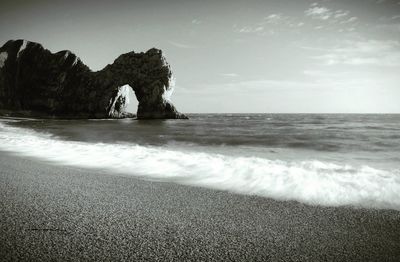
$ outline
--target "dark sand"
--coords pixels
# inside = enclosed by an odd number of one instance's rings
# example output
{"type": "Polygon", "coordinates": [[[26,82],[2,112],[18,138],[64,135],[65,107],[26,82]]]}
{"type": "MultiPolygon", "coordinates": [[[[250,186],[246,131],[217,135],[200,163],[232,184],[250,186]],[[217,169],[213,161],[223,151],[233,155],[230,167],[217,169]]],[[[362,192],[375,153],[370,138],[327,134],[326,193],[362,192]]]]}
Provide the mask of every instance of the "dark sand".
{"type": "Polygon", "coordinates": [[[165,183],[143,181],[136,178],[110,175],[97,171],[68,167],[59,167],[38,161],[15,157],[0,152],[0,260],[77,260],[184,261],[347,261],[400,261],[400,212],[388,210],[370,210],[350,208],[332,208],[308,206],[295,202],[281,202],[259,197],[237,195],[224,192],[165,183]]]}

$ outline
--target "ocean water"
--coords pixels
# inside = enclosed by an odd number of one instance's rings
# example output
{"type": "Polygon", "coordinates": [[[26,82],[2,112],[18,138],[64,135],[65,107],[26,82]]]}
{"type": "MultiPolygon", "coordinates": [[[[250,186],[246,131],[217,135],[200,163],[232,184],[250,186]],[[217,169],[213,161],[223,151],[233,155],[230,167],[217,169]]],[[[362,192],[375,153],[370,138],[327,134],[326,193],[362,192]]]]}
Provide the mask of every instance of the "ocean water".
{"type": "Polygon", "coordinates": [[[173,182],[186,185],[204,187],[244,194],[255,195],[281,200],[294,200],[313,205],[336,206],[348,205],[367,208],[384,208],[400,210],[400,115],[320,114],[191,114],[189,120],[135,120],[131,119],[111,120],[57,120],[0,118],[0,150],[26,157],[38,158],[59,165],[68,165],[94,169],[152,180],[173,182]]]}

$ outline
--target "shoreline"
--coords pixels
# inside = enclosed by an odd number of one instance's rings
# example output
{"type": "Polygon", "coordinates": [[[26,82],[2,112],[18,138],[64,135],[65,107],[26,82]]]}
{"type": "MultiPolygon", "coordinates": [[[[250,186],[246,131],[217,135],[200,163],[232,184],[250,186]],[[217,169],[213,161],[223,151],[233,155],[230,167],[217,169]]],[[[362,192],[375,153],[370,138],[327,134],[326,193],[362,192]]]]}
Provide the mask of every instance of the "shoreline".
{"type": "Polygon", "coordinates": [[[154,182],[132,177],[105,174],[104,172],[80,168],[54,165],[41,161],[0,152],[0,259],[5,260],[127,260],[137,261],[150,260],[177,260],[196,261],[200,260],[267,261],[291,260],[304,261],[372,261],[395,261],[400,259],[400,211],[391,210],[365,209],[349,207],[332,207],[312,206],[292,201],[278,201],[262,197],[241,195],[215,190],[179,185],[166,182],[154,182]]]}

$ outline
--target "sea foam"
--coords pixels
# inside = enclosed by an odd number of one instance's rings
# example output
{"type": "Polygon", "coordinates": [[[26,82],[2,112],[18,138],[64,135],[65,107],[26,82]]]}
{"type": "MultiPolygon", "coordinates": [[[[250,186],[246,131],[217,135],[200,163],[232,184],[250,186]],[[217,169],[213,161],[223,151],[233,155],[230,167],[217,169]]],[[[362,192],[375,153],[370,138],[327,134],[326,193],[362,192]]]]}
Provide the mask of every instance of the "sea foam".
{"type": "Polygon", "coordinates": [[[315,160],[311,161],[282,161],[256,157],[239,157],[203,152],[171,150],[165,147],[156,147],[127,144],[93,143],[62,140],[49,134],[41,133],[28,129],[9,126],[6,122],[0,122],[0,150],[12,152],[25,156],[30,156],[61,164],[90,168],[101,169],[108,172],[136,176],[188,185],[205,187],[229,191],[237,193],[263,196],[279,200],[296,200],[304,203],[331,206],[350,205],[369,208],[386,208],[400,210],[400,170],[381,170],[366,166],[357,167],[345,164],[337,164],[315,160]]]}

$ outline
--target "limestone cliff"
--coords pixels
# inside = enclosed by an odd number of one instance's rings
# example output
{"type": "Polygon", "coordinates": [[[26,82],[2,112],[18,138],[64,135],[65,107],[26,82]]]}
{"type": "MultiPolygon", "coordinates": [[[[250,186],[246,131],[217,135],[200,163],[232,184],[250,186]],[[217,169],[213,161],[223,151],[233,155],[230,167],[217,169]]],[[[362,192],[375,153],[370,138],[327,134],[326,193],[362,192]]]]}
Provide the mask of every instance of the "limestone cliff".
{"type": "Polygon", "coordinates": [[[69,51],[61,51],[54,54],[37,43],[20,40],[9,40],[0,50],[0,108],[2,112],[12,112],[24,115],[75,118],[112,118],[129,116],[124,110],[126,106],[128,85],[134,90],[139,103],[137,113],[137,119],[148,119],[186,118],[186,116],[178,112],[172,103],[164,96],[171,88],[172,73],[160,50],[153,48],[144,53],[129,52],[120,56],[111,64],[99,71],[93,72],[75,55],[69,51]]]}

